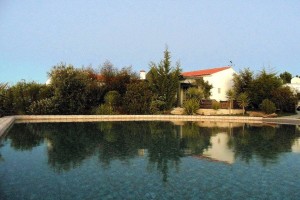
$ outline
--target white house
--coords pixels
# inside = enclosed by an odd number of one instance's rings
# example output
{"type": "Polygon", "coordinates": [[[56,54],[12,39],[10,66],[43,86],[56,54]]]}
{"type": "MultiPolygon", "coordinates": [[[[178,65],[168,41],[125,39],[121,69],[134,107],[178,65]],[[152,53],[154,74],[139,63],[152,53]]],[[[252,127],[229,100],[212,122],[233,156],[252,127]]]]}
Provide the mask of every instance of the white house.
{"type": "MultiPolygon", "coordinates": [[[[291,79],[291,83],[289,84],[285,84],[288,86],[295,92],[293,93],[300,94],[300,79],[299,77],[295,77],[291,79]]],[[[297,113],[300,113],[300,101],[298,101],[298,106],[297,104],[296,109],[297,113]]]]}
{"type": "Polygon", "coordinates": [[[285,84],[288,86],[296,93],[300,93],[300,79],[299,77],[295,77],[291,79],[291,83],[289,84],[285,84]]]}
{"type": "Polygon", "coordinates": [[[194,83],[196,79],[202,79],[202,77],[204,81],[208,81],[213,87],[211,90],[211,94],[210,99],[214,99],[218,101],[225,101],[227,100],[226,96],[226,92],[233,87],[233,75],[236,74],[236,73],[231,66],[226,66],[224,67],[214,68],[195,71],[187,72],[183,72],[182,74],[183,80],[181,81],[180,94],[180,104],[182,104],[185,97],[185,91],[194,83]]]}

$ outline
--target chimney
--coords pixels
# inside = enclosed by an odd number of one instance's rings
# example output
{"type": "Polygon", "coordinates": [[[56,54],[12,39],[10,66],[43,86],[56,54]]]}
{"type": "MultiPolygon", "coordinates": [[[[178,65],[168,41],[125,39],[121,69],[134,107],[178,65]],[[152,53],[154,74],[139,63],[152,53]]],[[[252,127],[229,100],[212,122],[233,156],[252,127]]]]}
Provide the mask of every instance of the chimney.
{"type": "Polygon", "coordinates": [[[146,72],[143,70],[141,70],[140,73],[140,80],[145,80],[146,78],[146,72]]]}

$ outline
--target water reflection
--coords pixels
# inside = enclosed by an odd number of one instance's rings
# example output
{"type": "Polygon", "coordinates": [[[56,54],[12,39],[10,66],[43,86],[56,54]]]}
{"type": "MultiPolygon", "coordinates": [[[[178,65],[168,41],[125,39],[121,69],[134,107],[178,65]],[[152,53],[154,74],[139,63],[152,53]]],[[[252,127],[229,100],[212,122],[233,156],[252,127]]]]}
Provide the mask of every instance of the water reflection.
{"type": "Polygon", "coordinates": [[[294,126],[285,125],[277,126],[268,126],[231,123],[203,122],[101,122],[97,123],[47,123],[25,124],[15,124],[10,131],[8,135],[4,138],[4,142],[10,142],[11,147],[17,150],[30,150],[46,143],[48,164],[55,171],[59,173],[65,172],[80,166],[84,161],[93,156],[96,156],[102,168],[106,169],[111,167],[113,161],[118,160],[128,164],[133,159],[139,158],[144,159],[147,163],[147,169],[151,172],[158,172],[164,182],[167,182],[171,170],[180,170],[180,165],[182,157],[191,156],[191,158],[213,161],[229,164],[234,164],[237,159],[247,163],[254,159],[258,160],[264,165],[276,162],[282,153],[292,151],[300,154],[300,131],[294,126]]]}

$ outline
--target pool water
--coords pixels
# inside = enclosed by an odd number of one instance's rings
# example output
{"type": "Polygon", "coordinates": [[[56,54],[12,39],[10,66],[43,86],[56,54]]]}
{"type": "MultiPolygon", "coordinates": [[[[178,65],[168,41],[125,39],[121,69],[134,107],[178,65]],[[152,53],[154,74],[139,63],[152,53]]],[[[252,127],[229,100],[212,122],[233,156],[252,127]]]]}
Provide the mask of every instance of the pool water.
{"type": "Polygon", "coordinates": [[[91,123],[25,123],[15,124],[6,136],[2,137],[0,141],[0,200],[29,199],[197,199],[300,199],[300,127],[288,125],[272,125],[267,126],[232,123],[187,122],[183,123],[161,122],[95,122],[91,123]]]}

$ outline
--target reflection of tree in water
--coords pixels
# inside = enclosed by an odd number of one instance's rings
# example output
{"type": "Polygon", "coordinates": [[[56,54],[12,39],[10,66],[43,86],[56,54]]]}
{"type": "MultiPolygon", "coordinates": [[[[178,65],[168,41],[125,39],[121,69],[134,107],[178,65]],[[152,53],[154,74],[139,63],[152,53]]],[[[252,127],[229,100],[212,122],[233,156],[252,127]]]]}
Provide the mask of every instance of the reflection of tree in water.
{"type": "Polygon", "coordinates": [[[84,160],[97,153],[100,162],[104,168],[110,167],[112,160],[120,160],[124,163],[130,163],[130,160],[136,157],[139,149],[147,149],[148,169],[149,171],[157,170],[162,176],[162,180],[166,182],[172,168],[178,170],[181,158],[187,150],[193,155],[201,155],[203,151],[211,146],[210,139],[212,135],[222,132],[226,132],[230,135],[227,146],[235,152],[235,156],[248,162],[255,156],[259,158],[262,163],[266,164],[277,159],[281,153],[291,151],[291,147],[296,138],[300,136],[300,132],[296,132],[295,126],[280,126],[280,128],[267,127],[225,128],[210,128],[200,127],[194,123],[187,123],[182,127],[173,125],[168,122],[100,122],[96,123],[51,123],[29,124],[15,124],[3,141],[7,140],[11,140],[11,146],[18,150],[30,150],[39,145],[44,141],[47,142],[48,152],[48,163],[56,172],[67,171],[82,164],[84,160]]]}
{"type": "Polygon", "coordinates": [[[59,172],[63,171],[67,171],[80,165],[85,159],[94,154],[94,153],[97,148],[102,136],[97,129],[96,125],[92,123],[69,123],[57,124],[48,124],[45,133],[49,143],[48,154],[48,163],[54,170],[59,172]]]}
{"type": "Polygon", "coordinates": [[[55,171],[59,172],[63,171],[67,171],[75,167],[80,165],[84,159],[93,154],[98,144],[101,137],[98,133],[97,128],[95,125],[88,123],[34,123],[30,124],[15,124],[10,131],[7,137],[9,139],[11,139],[11,146],[17,150],[30,150],[34,147],[39,146],[45,137],[48,149],[48,163],[55,171]]]}
{"type": "Polygon", "coordinates": [[[299,132],[296,131],[295,126],[286,125],[282,125],[278,128],[270,127],[266,126],[260,127],[254,127],[252,126],[248,127],[244,130],[240,129],[234,132],[234,136],[233,145],[235,153],[235,157],[238,157],[247,162],[248,162],[252,159],[254,155],[258,157],[264,165],[275,162],[277,160],[281,153],[290,152],[293,144],[296,138],[300,136],[299,132]]]}
{"type": "Polygon", "coordinates": [[[209,148],[211,145],[210,140],[211,134],[211,130],[208,128],[201,128],[196,124],[192,122],[187,122],[182,128],[182,137],[181,146],[186,149],[190,150],[192,155],[201,155],[205,149],[209,148]]]}
{"type": "Polygon", "coordinates": [[[151,132],[148,143],[148,151],[149,155],[148,156],[149,160],[148,169],[152,170],[156,168],[162,174],[164,182],[167,182],[169,170],[170,167],[173,168],[175,167],[178,171],[179,162],[180,164],[180,159],[183,155],[183,150],[180,146],[180,139],[179,135],[175,126],[170,123],[164,122],[159,122],[155,123],[151,122],[149,127],[151,132]]]}
{"type": "Polygon", "coordinates": [[[11,129],[6,137],[6,139],[10,139],[11,141],[11,145],[14,149],[19,150],[30,150],[35,147],[39,145],[43,141],[43,137],[40,135],[39,134],[39,129],[33,124],[15,124],[11,129]]]}
{"type": "Polygon", "coordinates": [[[110,166],[110,162],[117,159],[123,161],[128,162],[130,158],[132,158],[137,155],[138,144],[139,145],[143,138],[143,131],[144,125],[139,123],[136,124],[132,122],[101,122],[97,125],[103,137],[99,145],[99,159],[105,168],[110,166]]]}

